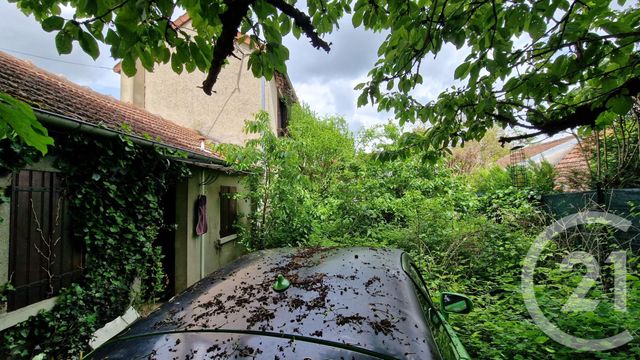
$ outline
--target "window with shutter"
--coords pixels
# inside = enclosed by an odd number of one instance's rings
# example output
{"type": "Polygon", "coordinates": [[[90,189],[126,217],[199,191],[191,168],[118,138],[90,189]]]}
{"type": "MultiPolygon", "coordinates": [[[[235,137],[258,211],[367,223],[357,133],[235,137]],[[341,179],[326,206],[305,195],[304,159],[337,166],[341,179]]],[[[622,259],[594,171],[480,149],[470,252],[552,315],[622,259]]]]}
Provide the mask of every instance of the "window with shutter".
{"type": "Polygon", "coordinates": [[[237,220],[237,199],[235,199],[236,187],[226,186],[221,186],[220,191],[220,237],[223,238],[237,233],[234,226],[237,220]]]}

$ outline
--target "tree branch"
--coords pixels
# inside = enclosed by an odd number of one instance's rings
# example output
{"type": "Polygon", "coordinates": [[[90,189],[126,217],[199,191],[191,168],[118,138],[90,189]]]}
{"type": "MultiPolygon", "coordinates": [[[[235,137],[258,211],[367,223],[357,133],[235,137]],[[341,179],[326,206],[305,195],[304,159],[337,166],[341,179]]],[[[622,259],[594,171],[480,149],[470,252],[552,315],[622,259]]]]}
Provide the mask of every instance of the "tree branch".
{"type": "Polygon", "coordinates": [[[544,133],[543,131],[539,131],[534,133],[529,133],[515,136],[507,137],[501,137],[499,138],[499,142],[503,145],[508,142],[512,142],[513,141],[527,139],[540,135],[544,133]]]}
{"type": "Polygon", "coordinates": [[[553,113],[546,119],[551,119],[543,123],[533,123],[534,126],[550,136],[562,131],[580,126],[595,126],[595,122],[599,115],[607,110],[606,104],[609,99],[619,95],[635,97],[640,93],[640,78],[635,77],[628,80],[622,85],[613,91],[609,92],[607,96],[600,102],[600,105],[594,107],[593,102],[585,103],[575,107],[571,113],[562,117],[554,117],[553,113]]]}
{"type": "Polygon", "coordinates": [[[330,50],[330,45],[319,37],[315,28],[314,28],[308,15],[302,12],[290,4],[287,3],[283,0],[266,0],[266,2],[272,5],[294,20],[295,25],[302,29],[310,40],[313,47],[324,50],[328,53],[330,50]]]}
{"type": "Polygon", "coordinates": [[[107,10],[106,12],[101,15],[97,16],[94,18],[85,20],[78,23],[85,25],[99,20],[104,22],[103,20],[105,17],[111,13],[127,4],[130,0],[124,0],[124,1],[107,10]]]}
{"type": "Polygon", "coordinates": [[[212,95],[212,89],[222,68],[227,57],[231,55],[234,49],[234,44],[238,29],[243,18],[247,13],[254,0],[243,0],[236,1],[226,0],[227,11],[219,16],[223,26],[220,35],[216,40],[212,52],[213,52],[212,61],[206,78],[202,84],[203,91],[208,95],[212,95]]]}
{"type": "Polygon", "coordinates": [[[626,81],[624,84],[613,91],[609,92],[599,105],[594,107],[593,101],[576,106],[570,114],[563,116],[556,116],[552,113],[546,117],[545,122],[535,123],[531,123],[539,132],[509,137],[501,137],[500,142],[502,143],[525,139],[544,134],[551,136],[565,130],[571,129],[580,126],[594,126],[599,115],[607,110],[606,102],[610,99],[619,95],[630,96],[634,97],[640,95],[640,78],[635,77],[626,81]]]}

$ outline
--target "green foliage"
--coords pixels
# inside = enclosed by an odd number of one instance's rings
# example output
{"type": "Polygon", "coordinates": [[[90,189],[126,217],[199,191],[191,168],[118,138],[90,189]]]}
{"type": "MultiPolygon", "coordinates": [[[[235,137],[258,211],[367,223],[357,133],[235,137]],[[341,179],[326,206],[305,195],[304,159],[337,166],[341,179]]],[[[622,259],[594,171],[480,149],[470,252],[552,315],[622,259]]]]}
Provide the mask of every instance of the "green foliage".
{"type": "Polygon", "coordinates": [[[329,117],[318,120],[318,116],[306,105],[296,105],[292,107],[291,119],[288,129],[288,137],[295,142],[302,173],[310,178],[312,184],[318,184],[322,188],[326,187],[337,171],[353,158],[355,153],[353,136],[349,133],[347,122],[341,117],[329,117]]]}
{"type": "MultiPolygon", "coordinates": [[[[516,169],[510,166],[505,169],[497,165],[489,167],[476,169],[468,176],[473,188],[480,193],[489,193],[496,190],[503,190],[508,188],[514,186],[513,173],[516,169]]],[[[530,189],[539,194],[547,194],[556,192],[554,181],[557,175],[554,167],[546,161],[539,162],[541,163],[530,162],[517,170],[522,172],[522,174],[526,180],[525,188],[530,189]]]]}
{"type": "Polygon", "coordinates": [[[10,96],[4,93],[0,93],[0,141],[17,137],[24,143],[39,150],[44,156],[47,152],[47,146],[53,145],[53,139],[48,136],[48,132],[46,128],[40,124],[29,105],[10,96]]]}
{"type": "Polygon", "coordinates": [[[495,165],[490,167],[478,169],[470,174],[468,178],[471,182],[471,186],[480,193],[487,193],[497,189],[505,189],[511,187],[513,183],[510,173],[506,170],[497,165],[495,165]]]}
{"type": "MultiPolygon", "coordinates": [[[[474,359],[582,358],[621,359],[640,352],[640,343],[637,339],[621,348],[608,352],[589,354],[567,348],[548,338],[532,321],[523,301],[520,288],[522,262],[533,241],[549,221],[538,205],[540,195],[552,189],[553,169],[548,163],[530,164],[526,169],[530,187],[513,188],[509,171],[498,167],[477,169],[470,174],[460,174],[445,158],[435,162],[425,161],[422,152],[380,161],[377,155],[381,150],[396,151],[401,147],[402,130],[392,124],[365,130],[356,141],[344,130],[300,107],[291,120],[291,137],[279,138],[267,133],[254,141],[267,147],[252,146],[238,153],[253,159],[269,159],[280,155],[277,167],[266,167],[273,173],[275,168],[282,178],[272,177],[270,196],[278,201],[269,211],[273,213],[273,220],[266,216],[264,227],[275,234],[263,246],[307,245],[342,246],[386,246],[400,248],[410,253],[425,277],[436,302],[439,292],[452,291],[470,295],[476,307],[469,315],[450,317],[450,322],[474,359]],[[304,221],[312,224],[301,237],[297,225],[304,221]],[[296,192],[290,193],[286,199],[280,192],[299,191],[304,188],[305,197],[295,197],[296,192]],[[276,183],[280,181],[293,184],[291,188],[276,183]],[[296,212],[284,212],[287,206],[296,212]],[[288,223],[281,220],[286,213],[288,223]]],[[[637,332],[640,312],[638,282],[638,254],[629,254],[630,289],[628,314],[617,312],[611,307],[610,266],[602,265],[602,286],[594,288],[590,296],[602,297],[602,304],[592,313],[564,313],[561,308],[581,277],[580,267],[571,272],[558,270],[558,265],[569,251],[581,249],[597,254],[600,261],[620,245],[615,242],[615,234],[600,225],[559,236],[541,258],[536,275],[540,307],[563,329],[574,335],[595,338],[612,335],[623,326],[637,332]]],[[[255,169],[265,170],[265,162],[250,162],[255,169]]],[[[250,178],[264,183],[264,170],[250,178]]],[[[267,131],[265,117],[257,128],[267,131]]]]}
{"type": "Polygon", "coordinates": [[[59,140],[55,153],[58,167],[65,176],[65,185],[69,192],[69,212],[72,217],[75,241],[82,243],[85,252],[84,277],[81,283],[62,289],[52,311],[43,312],[1,333],[3,340],[0,349],[0,358],[29,358],[41,352],[52,358],[77,358],[88,346],[88,342],[95,330],[122,314],[131,303],[131,288],[135,278],[141,279],[142,287],[140,296],[147,301],[153,301],[163,288],[164,278],[162,270],[160,248],[153,243],[163,223],[163,210],[159,205],[159,198],[166,192],[169,183],[188,175],[183,165],[167,159],[167,155],[180,155],[162,148],[147,148],[135,144],[125,136],[106,140],[98,140],[84,136],[71,136],[59,140]]]}
{"type": "Polygon", "coordinates": [[[530,186],[540,193],[551,193],[555,191],[555,186],[554,181],[557,173],[553,165],[546,161],[544,161],[537,163],[531,163],[527,166],[530,173],[530,186]]]}
{"type": "Polygon", "coordinates": [[[460,146],[453,148],[451,156],[447,157],[448,164],[457,172],[463,174],[468,174],[474,171],[488,167],[504,156],[509,154],[509,149],[499,142],[499,137],[502,133],[496,126],[486,132],[482,139],[475,141],[469,141],[460,146]]]}
{"type": "Polygon", "coordinates": [[[548,134],[581,125],[594,126],[599,116],[628,111],[633,98],[638,92],[638,52],[640,9],[634,4],[620,8],[612,1],[530,1],[510,2],[488,1],[472,2],[463,0],[442,2],[428,0],[402,3],[359,0],[354,5],[354,19],[362,19],[363,27],[375,30],[390,29],[389,34],[378,50],[379,59],[369,74],[370,80],[356,87],[363,90],[358,104],[377,103],[379,110],[393,111],[400,123],[419,120],[432,125],[424,132],[406,138],[413,146],[443,150],[467,140],[479,140],[491,126],[532,128],[548,134]],[[414,89],[420,86],[431,69],[421,72],[421,64],[426,56],[439,54],[445,49],[453,47],[468,52],[468,56],[455,70],[454,77],[462,83],[443,92],[433,102],[415,96],[414,89]]]}
{"type": "Polygon", "coordinates": [[[300,157],[295,144],[290,138],[278,138],[270,128],[270,120],[266,112],[259,112],[254,121],[247,121],[245,128],[246,133],[256,136],[248,141],[244,148],[225,144],[218,149],[224,154],[228,162],[234,165],[239,171],[250,171],[251,175],[244,178],[251,191],[247,196],[255,210],[248,214],[249,227],[242,230],[244,243],[251,249],[259,249],[282,246],[296,246],[304,243],[310,234],[313,224],[313,215],[308,188],[309,178],[300,172],[300,157]]]}
{"type": "Polygon", "coordinates": [[[239,195],[249,197],[255,210],[248,216],[249,226],[242,231],[244,241],[249,248],[254,249],[283,246],[304,245],[316,231],[318,224],[322,222],[321,210],[317,207],[318,201],[334,182],[333,180],[354,156],[354,140],[348,130],[344,119],[335,117],[320,119],[306,106],[294,105],[292,109],[287,136],[278,138],[270,128],[268,114],[263,112],[258,114],[255,120],[246,123],[246,132],[255,136],[242,147],[224,145],[217,149],[224,154],[228,161],[241,171],[251,171],[253,175],[245,177],[251,192],[239,195]]]}
{"type": "MultiPolygon", "coordinates": [[[[466,267],[431,268],[429,274],[432,279],[440,279],[438,271],[453,271],[453,281],[443,284],[441,280],[434,289],[446,289],[451,286],[462,286],[465,292],[471,295],[477,308],[471,313],[463,317],[451,317],[452,325],[456,328],[468,350],[477,358],[550,359],[569,359],[577,357],[589,359],[620,359],[635,358],[640,351],[640,344],[637,339],[622,347],[606,352],[587,353],[577,351],[559,344],[549,338],[532,322],[529,314],[523,303],[520,288],[521,261],[532,241],[533,232],[522,229],[519,236],[508,238],[501,234],[496,237],[485,237],[485,243],[496,244],[485,251],[487,255],[493,254],[495,261],[482,272],[486,278],[476,282],[476,272],[469,272],[466,267]],[[515,251],[510,257],[501,250],[503,246],[515,247],[515,251]]],[[[638,255],[630,252],[628,256],[628,297],[627,312],[616,311],[613,307],[613,293],[610,283],[613,279],[611,265],[602,265],[601,270],[602,277],[587,295],[587,299],[599,299],[600,303],[594,311],[582,312],[566,312],[561,309],[585,273],[576,267],[573,272],[560,270],[558,265],[569,250],[561,245],[561,240],[546,249],[536,267],[536,298],[543,311],[559,328],[575,336],[597,339],[616,334],[625,328],[633,333],[637,331],[639,325],[637,319],[640,314],[638,286],[638,255]]],[[[584,247],[581,241],[571,250],[591,250],[584,247]]],[[[438,264],[437,256],[429,259],[438,264]]],[[[578,229],[578,234],[586,229],[578,229]]]]}
{"type": "Polygon", "coordinates": [[[622,116],[616,116],[601,124],[604,131],[591,133],[600,138],[600,148],[593,146],[592,139],[587,138],[587,142],[591,142],[589,148],[593,151],[590,159],[591,171],[593,185],[599,183],[605,188],[633,188],[640,187],[640,107],[636,106],[631,113],[627,113],[622,116]]]}
{"type": "Polygon", "coordinates": [[[362,91],[357,105],[377,104],[379,110],[392,111],[400,123],[420,121],[428,125],[425,131],[406,134],[396,155],[413,147],[439,152],[467,141],[481,139],[487,130],[495,126],[534,129],[530,136],[541,133],[552,134],[578,126],[594,126],[607,118],[628,112],[640,90],[638,43],[640,39],[640,10],[636,4],[625,5],[625,1],[502,1],[432,0],[406,1],[359,0],[307,1],[303,12],[295,4],[279,0],[203,1],[178,0],[106,1],[62,0],[44,1],[16,0],[17,6],[28,15],[33,14],[45,31],[57,32],[55,42],[60,55],[71,53],[75,41],[92,57],[98,57],[98,41],[108,45],[113,58],[122,59],[122,69],[129,77],[135,73],[137,60],[150,72],[157,63],[169,64],[176,73],[198,69],[208,73],[202,89],[209,94],[227,57],[231,55],[237,31],[247,35],[252,48],[248,64],[254,75],[271,79],[275,71],[285,72],[289,53],[281,39],[288,34],[307,36],[315,48],[329,51],[332,46],[321,38],[338,28],[339,19],[350,13],[353,26],[388,33],[378,50],[378,60],[368,74],[368,80],[355,88],[362,91]],[[423,60],[453,47],[469,53],[452,74],[461,84],[444,91],[433,102],[417,96],[414,91],[434,69],[426,68],[423,60]],[[185,10],[192,20],[192,32],[176,29],[170,18],[185,10]],[[73,18],[63,20],[60,16],[62,4],[74,9],[73,18]]]}

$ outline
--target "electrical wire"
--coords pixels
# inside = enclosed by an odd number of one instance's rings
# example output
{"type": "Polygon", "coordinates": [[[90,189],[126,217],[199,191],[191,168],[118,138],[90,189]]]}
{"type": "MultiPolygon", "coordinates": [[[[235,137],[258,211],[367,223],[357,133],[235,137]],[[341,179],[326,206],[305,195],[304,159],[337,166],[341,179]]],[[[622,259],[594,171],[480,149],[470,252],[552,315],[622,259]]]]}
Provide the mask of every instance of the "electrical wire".
{"type": "Polygon", "coordinates": [[[29,53],[11,49],[4,48],[0,47],[0,50],[33,57],[40,59],[56,62],[68,64],[73,65],[89,67],[93,68],[109,70],[112,71],[112,67],[110,67],[88,64],[80,63],[52,58],[34,54],[29,53]]]}
{"type": "Polygon", "coordinates": [[[233,96],[236,92],[240,92],[240,82],[242,74],[244,61],[246,54],[240,49],[237,46],[236,49],[243,55],[240,59],[240,63],[237,75],[236,86],[227,98],[218,112],[217,116],[215,118],[206,134],[208,137],[219,119],[227,105],[233,96]]]}

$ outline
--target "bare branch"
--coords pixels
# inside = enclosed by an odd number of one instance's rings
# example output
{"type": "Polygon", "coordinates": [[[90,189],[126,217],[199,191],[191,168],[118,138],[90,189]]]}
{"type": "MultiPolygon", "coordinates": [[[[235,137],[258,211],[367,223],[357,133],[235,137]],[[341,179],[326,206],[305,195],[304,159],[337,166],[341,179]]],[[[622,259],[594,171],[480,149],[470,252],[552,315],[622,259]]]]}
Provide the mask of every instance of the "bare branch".
{"type": "Polygon", "coordinates": [[[539,131],[537,132],[524,134],[515,136],[507,137],[501,137],[499,138],[499,142],[503,145],[508,142],[512,142],[513,141],[527,139],[535,137],[544,133],[543,131],[539,131]]]}

